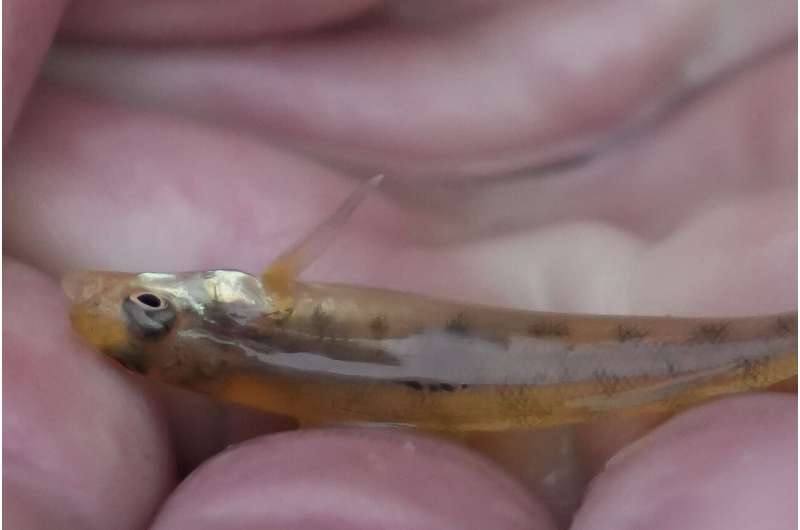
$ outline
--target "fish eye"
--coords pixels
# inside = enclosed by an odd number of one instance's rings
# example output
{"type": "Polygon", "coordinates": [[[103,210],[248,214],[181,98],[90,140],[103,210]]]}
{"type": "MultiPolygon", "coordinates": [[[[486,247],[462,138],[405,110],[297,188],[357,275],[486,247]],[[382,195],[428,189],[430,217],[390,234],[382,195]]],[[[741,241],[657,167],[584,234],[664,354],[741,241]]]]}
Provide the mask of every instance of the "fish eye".
{"type": "Polygon", "coordinates": [[[166,307],[166,303],[164,299],[153,293],[147,292],[140,293],[137,293],[130,296],[130,300],[139,305],[146,310],[157,310],[166,307]]]}
{"type": "Polygon", "coordinates": [[[176,311],[166,298],[150,292],[139,292],[131,295],[123,301],[122,308],[128,322],[128,328],[134,335],[149,339],[161,337],[171,329],[176,319],[176,311]]]}

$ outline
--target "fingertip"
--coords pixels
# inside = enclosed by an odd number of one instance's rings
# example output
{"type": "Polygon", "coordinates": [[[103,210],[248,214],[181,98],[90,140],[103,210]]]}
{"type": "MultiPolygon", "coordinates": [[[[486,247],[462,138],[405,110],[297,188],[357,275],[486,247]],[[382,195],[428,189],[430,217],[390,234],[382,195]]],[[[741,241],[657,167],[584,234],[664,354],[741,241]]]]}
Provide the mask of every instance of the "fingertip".
{"type": "Polygon", "coordinates": [[[290,432],[255,439],[225,451],[202,466],[181,485],[159,515],[154,526],[158,530],[192,527],[198,529],[242,529],[266,525],[287,530],[304,528],[393,529],[507,529],[554,528],[547,511],[519,485],[477,454],[440,441],[400,431],[353,429],[327,429],[290,432]]]}
{"type": "Polygon", "coordinates": [[[605,469],[592,483],[582,507],[576,515],[574,529],[623,529],[646,528],[655,530],[679,528],[687,530],[712,528],[741,529],[759,528],[768,529],[796,528],[797,524],[797,405],[794,396],[764,394],[738,397],[717,401],[679,415],[623,450],[610,460],[605,469]]]}
{"type": "Polygon", "coordinates": [[[8,498],[15,507],[14,522],[21,528],[142,528],[174,484],[174,467],[166,424],[156,404],[145,396],[129,378],[84,350],[72,339],[66,315],[66,305],[54,282],[41,273],[5,258],[3,275],[4,305],[4,397],[13,396],[4,406],[3,427],[6,438],[4,446],[4,491],[14,492],[8,498]]]}

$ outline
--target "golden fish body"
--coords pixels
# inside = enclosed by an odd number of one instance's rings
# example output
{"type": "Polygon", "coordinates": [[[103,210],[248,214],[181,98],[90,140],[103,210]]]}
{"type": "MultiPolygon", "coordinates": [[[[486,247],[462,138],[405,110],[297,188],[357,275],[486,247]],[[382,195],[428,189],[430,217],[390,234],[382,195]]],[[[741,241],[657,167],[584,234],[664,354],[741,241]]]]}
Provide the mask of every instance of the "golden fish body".
{"type": "Polygon", "coordinates": [[[362,287],[296,282],[296,277],[324,248],[376,180],[354,193],[326,223],[268,267],[260,278],[238,271],[224,270],[171,274],[153,273],[81,272],[65,275],[63,287],[73,302],[70,317],[75,330],[96,349],[146,376],[230,401],[297,418],[303,423],[389,423],[452,431],[517,429],[584,421],[606,414],[675,410],[714,396],[769,387],[797,375],[797,312],[744,318],[684,318],[580,315],[525,311],[457,303],[408,293],[362,287]]]}

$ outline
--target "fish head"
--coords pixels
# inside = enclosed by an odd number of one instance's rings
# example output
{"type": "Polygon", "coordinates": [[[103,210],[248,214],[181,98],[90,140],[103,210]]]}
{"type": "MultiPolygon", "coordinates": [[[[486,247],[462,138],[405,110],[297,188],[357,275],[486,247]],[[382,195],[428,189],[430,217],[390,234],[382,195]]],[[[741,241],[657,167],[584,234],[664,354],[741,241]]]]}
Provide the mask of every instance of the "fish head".
{"type": "Polygon", "coordinates": [[[229,330],[246,325],[270,312],[270,301],[264,292],[258,279],[243,272],[220,270],[212,271],[177,273],[138,273],[95,271],[70,272],[62,278],[62,288],[71,301],[70,318],[73,329],[93,348],[117,360],[130,369],[143,373],[180,349],[190,356],[195,343],[212,334],[224,334],[229,330]]]}

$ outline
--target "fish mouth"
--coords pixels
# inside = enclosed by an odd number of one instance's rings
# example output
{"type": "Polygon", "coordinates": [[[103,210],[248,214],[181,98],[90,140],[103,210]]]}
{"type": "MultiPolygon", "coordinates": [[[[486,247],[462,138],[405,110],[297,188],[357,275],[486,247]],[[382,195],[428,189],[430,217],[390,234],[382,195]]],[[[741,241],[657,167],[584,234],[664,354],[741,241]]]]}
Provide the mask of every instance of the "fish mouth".
{"type": "Polygon", "coordinates": [[[136,274],[117,272],[84,270],[67,272],[61,279],[62,288],[66,296],[70,299],[69,318],[73,331],[95,350],[116,358],[120,352],[127,350],[130,342],[128,325],[122,312],[122,302],[130,290],[135,287],[136,274]]]}
{"type": "Polygon", "coordinates": [[[100,271],[84,270],[68,271],[61,279],[61,286],[66,296],[74,303],[79,303],[90,299],[97,295],[122,284],[131,282],[137,275],[133,273],[100,271]]]}

